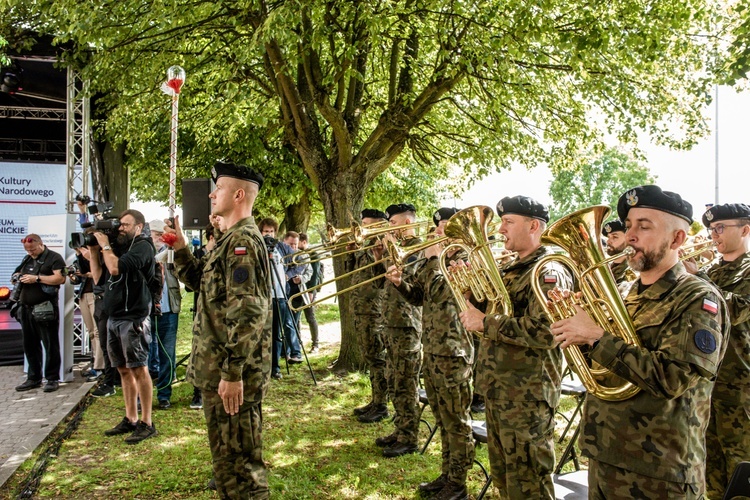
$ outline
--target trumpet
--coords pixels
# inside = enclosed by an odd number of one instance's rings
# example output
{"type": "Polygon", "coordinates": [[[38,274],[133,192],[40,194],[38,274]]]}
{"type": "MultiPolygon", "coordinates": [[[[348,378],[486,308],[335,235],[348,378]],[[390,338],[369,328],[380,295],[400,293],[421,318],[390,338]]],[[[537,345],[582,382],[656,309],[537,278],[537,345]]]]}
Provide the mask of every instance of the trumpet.
{"type": "Polygon", "coordinates": [[[699,256],[708,251],[712,251],[715,247],[715,242],[709,239],[704,241],[689,243],[691,244],[685,244],[680,247],[680,261],[684,261],[690,259],[697,258],[698,270],[711,264],[714,260],[714,258],[703,258],[699,256]]]}

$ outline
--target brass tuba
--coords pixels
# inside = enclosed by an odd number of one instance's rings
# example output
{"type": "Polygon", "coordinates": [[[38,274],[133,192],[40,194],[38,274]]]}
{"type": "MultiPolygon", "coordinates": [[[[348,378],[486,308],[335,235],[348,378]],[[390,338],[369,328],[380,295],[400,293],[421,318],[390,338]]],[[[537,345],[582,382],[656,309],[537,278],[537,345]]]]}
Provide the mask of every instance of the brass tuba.
{"type": "MultiPolygon", "coordinates": [[[[512,303],[502,280],[495,258],[490,248],[491,243],[488,238],[488,232],[494,213],[492,208],[485,206],[473,206],[460,211],[452,216],[445,227],[444,234],[453,241],[443,249],[439,257],[440,270],[448,283],[460,311],[465,311],[467,307],[463,293],[470,289],[475,299],[481,301],[485,300],[489,303],[486,314],[501,313],[512,317],[513,311],[512,303]],[[468,266],[456,272],[448,269],[445,262],[448,255],[454,249],[462,249],[468,255],[468,266]]],[[[482,332],[471,332],[479,336],[482,332]]]]}
{"type": "MultiPolygon", "coordinates": [[[[570,269],[576,277],[582,293],[582,300],[579,304],[599,326],[633,345],[640,346],[640,341],[635,332],[635,328],[618,291],[617,285],[608,264],[626,254],[632,254],[633,250],[628,247],[625,252],[605,259],[599,236],[602,225],[610,211],[608,206],[593,206],[569,214],[548,227],[542,236],[542,243],[556,245],[568,252],[569,256],[559,255],[550,255],[542,258],[533,268],[531,283],[535,293],[553,323],[574,315],[576,311],[572,306],[572,297],[567,301],[553,302],[553,308],[548,307],[548,300],[539,284],[539,276],[545,263],[558,261],[570,269]]],[[[619,401],[627,399],[638,393],[640,389],[629,381],[617,386],[608,386],[603,383],[601,375],[611,376],[608,370],[591,370],[585,357],[578,346],[573,345],[564,350],[567,361],[576,372],[589,393],[605,401],[619,401]]]]}

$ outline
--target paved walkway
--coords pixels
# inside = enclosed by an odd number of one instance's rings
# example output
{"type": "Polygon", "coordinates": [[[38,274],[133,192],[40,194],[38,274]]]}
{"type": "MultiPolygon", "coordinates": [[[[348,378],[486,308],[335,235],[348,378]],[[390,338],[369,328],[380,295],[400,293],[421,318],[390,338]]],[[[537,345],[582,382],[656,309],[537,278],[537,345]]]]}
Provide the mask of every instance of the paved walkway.
{"type": "Polygon", "coordinates": [[[74,378],[72,382],[61,383],[58,392],[46,393],[40,388],[24,392],[15,392],[14,387],[25,380],[22,366],[0,367],[0,422],[2,429],[0,433],[0,488],[17,469],[68,414],[72,411],[94,384],[85,382],[81,376],[77,365],[74,365],[74,378]]]}

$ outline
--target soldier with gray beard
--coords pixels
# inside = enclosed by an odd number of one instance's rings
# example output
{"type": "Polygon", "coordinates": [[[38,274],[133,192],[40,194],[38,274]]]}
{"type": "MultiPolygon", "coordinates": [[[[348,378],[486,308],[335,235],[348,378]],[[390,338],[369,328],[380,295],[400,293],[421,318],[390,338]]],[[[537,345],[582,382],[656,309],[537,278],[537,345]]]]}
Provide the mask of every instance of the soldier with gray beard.
{"type": "Polygon", "coordinates": [[[200,291],[193,329],[192,353],[187,372],[187,380],[202,390],[205,416],[212,457],[215,482],[221,498],[269,498],[266,469],[262,453],[262,417],[261,404],[268,386],[271,369],[271,279],[268,251],[252,216],[253,205],[263,181],[262,175],[245,166],[219,162],[211,172],[217,188],[210,194],[213,213],[222,217],[226,230],[216,242],[216,247],[199,261],[190,253],[176,219],[175,265],[181,280],[192,289],[200,291]]]}
{"type": "Polygon", "coordinates": [[[629,266],[641,274],[625,293],[624,303],[642,346],[631,345],[599,326],[579,307],[576,315],[552,324],[552,330],[563,349],[571,345],[589,345],[588,356],[618,377],[639,387],[641,391],[624,401],[603,400],[588,393],[583,415],[580,444],[583,454],[589,458],[589,498],[672,498],[701,499],[705,492],[706,447],[705,435],[709,420],[712,389],[727,343],[730,326],[726,304],[713,286],[687,272],[678,255],[692,220],[692,207],[677,194],[662,190],[653,184],[630,189],[618,200],[618,216],[626,223],[628,244],[636,251],[628,260],[629,266]]]}
{"type": "MultiPolygon", "coordinates": [[[[432,481],[420,484],[417,490],[422,494],[435,494],[435,500],[462,500],[468,498],[466,479],[474,458],[474,445],[469,408],[472,400],[471,380],[474,351],[472,335],[464,329],[458,318],[458,309],[447,281],[440,271],[439,260],[442,246],[434,245],[424,250],[425,263],[416,264],[415,275],[405,275],[393,265],[389,270],[388,278],[411,304],[423,307],[422,321],[423,369],[425,388],[429,403],[436,420],[435,425],[440,428],[442,447],[442,467],[440,476],[432,481]]],[[[449,218],[459,210],[452,208],[441,208],[432,216],[436,226],[435,237],[442,237],[449,218]]]]}

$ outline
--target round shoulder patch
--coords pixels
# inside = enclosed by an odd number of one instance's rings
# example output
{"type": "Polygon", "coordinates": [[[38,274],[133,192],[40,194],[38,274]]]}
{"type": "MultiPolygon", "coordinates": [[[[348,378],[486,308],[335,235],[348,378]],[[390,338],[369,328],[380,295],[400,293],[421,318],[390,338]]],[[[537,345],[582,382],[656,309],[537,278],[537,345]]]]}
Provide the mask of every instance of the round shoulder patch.
{"type": "Polygon", "coordinates": [[[249,277],[249,271],[244,267],[239,267],[234,270],[233,275],[233,281],[237,284],[241,284],[245,282],[249,277]]]}
{"type": "Polygon", "coordinates": [[[709,354],[713,353],[716,349],[716,340],[713,334],[709,330],[699,329],[694,335],[694,341],[696,346],[700,351],[704,353],[709,354]]]}

